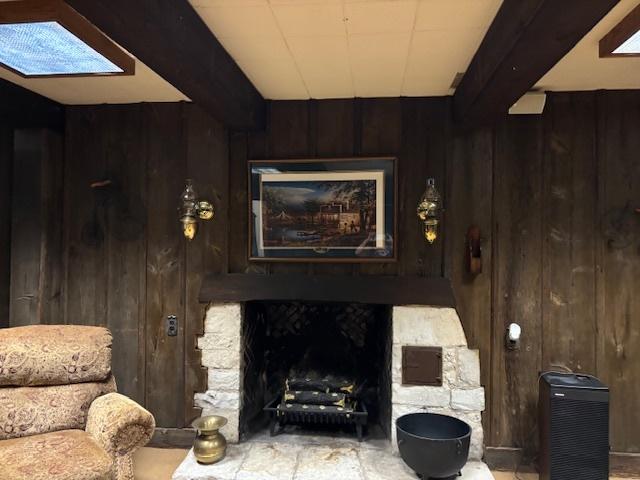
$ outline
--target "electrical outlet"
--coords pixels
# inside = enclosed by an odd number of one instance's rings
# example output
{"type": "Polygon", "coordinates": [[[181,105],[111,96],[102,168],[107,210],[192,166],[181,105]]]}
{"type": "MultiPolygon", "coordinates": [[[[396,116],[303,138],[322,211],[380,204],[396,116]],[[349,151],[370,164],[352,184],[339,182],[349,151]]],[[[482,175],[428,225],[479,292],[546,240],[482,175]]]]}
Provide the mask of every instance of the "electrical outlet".
{"type": "Polygon", "coordinates": [[[166,331],[168,336],[177,336],[178,332],[177,320],[177,316],[175,315],[168,315],[167,318],[166,331]]]}

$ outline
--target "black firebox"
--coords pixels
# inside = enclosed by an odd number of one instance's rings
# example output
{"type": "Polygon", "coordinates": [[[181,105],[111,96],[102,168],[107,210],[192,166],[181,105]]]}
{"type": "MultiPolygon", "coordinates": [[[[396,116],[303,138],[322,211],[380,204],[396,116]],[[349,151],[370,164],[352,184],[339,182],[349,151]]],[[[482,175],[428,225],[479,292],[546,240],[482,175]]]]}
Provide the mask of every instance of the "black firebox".
{"type": "Polygon", "coordinates": [[[607,480],[609,476],[609,388],[596,378],[588,375],[549,372],[541,375],[539,383],[539,422],[540,446],[539,467],[541,480],[607,480]]]}

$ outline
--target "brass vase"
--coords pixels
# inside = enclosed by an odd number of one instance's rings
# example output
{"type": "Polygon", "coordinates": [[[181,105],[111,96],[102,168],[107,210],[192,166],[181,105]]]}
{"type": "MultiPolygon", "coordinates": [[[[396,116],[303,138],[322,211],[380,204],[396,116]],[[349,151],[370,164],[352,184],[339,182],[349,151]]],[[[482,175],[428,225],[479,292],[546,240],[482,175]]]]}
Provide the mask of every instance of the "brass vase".
{"type": "Polygon", "coordinates": [[[227,443],[225,437],[218,431],[228,423],[225,417],[213,415],[198,418],[192,423],[192,427],[199,432],[194,441],[194,454],[198,462],[202,464],[212,464],[222,460],[225,456],[227,443]]]}

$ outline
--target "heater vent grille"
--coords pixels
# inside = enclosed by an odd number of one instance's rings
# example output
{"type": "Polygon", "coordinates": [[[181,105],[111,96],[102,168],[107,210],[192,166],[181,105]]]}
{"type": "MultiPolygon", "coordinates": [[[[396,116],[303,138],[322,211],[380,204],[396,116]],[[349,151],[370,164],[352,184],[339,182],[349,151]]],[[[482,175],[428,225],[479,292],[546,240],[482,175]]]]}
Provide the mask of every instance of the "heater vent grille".
{"type": "Polygon", "coordinates": [[[556,480],[607,480],[609,467],[608,461],[609,447],[608,429],[609,422],[608,402],[602,402],[571,399],[562,397],[552,397],[551,402],[551,423],[550,440],[551,450],[550,461],[551,479],[556,480]]]}

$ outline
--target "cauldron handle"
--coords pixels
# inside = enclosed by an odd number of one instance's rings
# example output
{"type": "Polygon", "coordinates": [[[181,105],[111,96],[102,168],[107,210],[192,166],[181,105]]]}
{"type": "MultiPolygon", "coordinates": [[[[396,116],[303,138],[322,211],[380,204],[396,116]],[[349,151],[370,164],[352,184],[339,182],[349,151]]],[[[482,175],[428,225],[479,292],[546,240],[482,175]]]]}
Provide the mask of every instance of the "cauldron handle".
{"type": "Polygon", "coordinates": [[[462,441],[459,439],[457,439],[456,442],[456,452],[458,456],[462,454],[462,441]]]}

